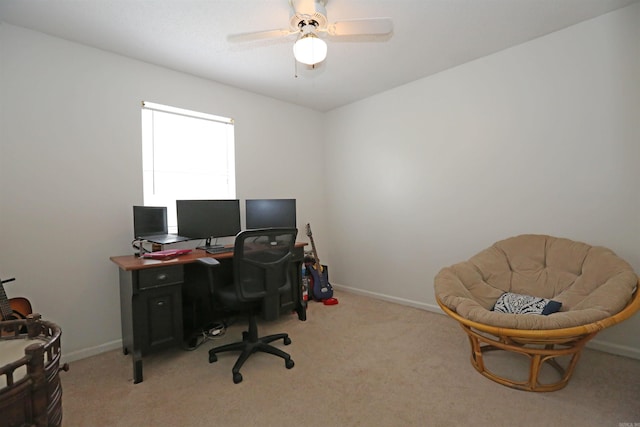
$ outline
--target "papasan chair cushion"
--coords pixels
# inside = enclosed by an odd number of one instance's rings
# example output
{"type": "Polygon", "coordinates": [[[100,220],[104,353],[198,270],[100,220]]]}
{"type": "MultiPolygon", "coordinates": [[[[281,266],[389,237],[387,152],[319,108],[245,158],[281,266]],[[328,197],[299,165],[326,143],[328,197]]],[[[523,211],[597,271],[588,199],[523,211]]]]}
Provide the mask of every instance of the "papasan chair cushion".
{"type": "Polygon", "coordinates": [[[521,235],[500,241],[464,262],[442,269],[435,284],[436,294],[443,303],[464,318],[491,326],[519,329],[557,329],[583,325],[607,318],[621,311],[629,301],[637,283],[637,277],[630,265],[609,249],[570,240],[543,235],[521,235]],[[551,299],[563,303],[559,312],[544,316],[509,314],[499,313],[491,310],[498,299],[504,292],[509,292],[551,299]]]}

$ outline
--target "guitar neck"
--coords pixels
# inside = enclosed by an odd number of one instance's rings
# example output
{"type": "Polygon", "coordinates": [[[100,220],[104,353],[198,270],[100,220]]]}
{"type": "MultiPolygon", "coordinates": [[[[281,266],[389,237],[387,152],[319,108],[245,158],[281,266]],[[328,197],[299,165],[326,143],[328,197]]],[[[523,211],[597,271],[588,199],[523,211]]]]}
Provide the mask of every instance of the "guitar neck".
{"type": "Polygon", "coordinates": [[[314,253],[316,268],[320,272],[322,268],[320,260],[312,237],[310,237],[313,253],[314,253]]]}
{"type": "Polygon", "coordinates": [[[316,270],[320,271],[322,270],[322,266],[316,249],[315,244],[311,230],[310,224],[307,224],[306,228],[307,232],[307,236],[309,237],[311,244],[315,260],[315,266],[316,270]]]}

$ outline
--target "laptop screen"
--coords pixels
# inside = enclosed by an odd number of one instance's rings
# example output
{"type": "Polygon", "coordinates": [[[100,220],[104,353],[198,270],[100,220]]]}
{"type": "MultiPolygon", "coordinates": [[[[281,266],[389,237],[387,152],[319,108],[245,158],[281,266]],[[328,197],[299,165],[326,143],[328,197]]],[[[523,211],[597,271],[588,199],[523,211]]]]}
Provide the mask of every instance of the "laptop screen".
{"type": "Polygon", "coordinates": [[[134,237],[139,237],[160,234],[168,234],[167,215],[167,207],[135,206],[133,206],[134,228],[134,237]]]}

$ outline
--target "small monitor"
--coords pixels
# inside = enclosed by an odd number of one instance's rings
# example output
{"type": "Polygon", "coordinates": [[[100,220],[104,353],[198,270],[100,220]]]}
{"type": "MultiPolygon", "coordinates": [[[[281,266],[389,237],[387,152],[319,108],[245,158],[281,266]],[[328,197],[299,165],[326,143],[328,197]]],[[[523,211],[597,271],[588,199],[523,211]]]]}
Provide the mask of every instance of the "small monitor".
{"type": "Polygon", "coordinates": [[[246,216],[246,228],[249,229],[279,227],[287,227],[296,228],[296,199],[247,199],[245,204],[246,216]]]}
{"type": "Polygon", "coordinates": [[[137,238],[145,236],[168,233],[167,216],[167,207],[135,206],[133,206],[134,230],[134,237],[137,238]]]}
{"type": "Polygon", "coordinates": [[[187,237],[194,239],[207,239],[206,246],[211,246],[211,239],[214,238],[234,236],[241,231],[240,217],[239,200],[176,200],[178,234],[187,237]]]}

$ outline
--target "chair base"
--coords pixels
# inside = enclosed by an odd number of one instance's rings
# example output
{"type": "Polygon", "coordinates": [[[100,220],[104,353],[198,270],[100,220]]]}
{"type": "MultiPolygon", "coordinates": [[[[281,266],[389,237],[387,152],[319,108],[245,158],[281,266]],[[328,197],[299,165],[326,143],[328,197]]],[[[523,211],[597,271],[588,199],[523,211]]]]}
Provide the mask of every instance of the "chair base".
{"type": "Polygon", "coordinates": [[[585,344],[598,332],[572,337],[556,338],[526,339],[521,337],[507,336],[494,336],[483,331],[482,333],[466,325],[461,324],[462,328],[468,335],[471,347],[471,364],[482,375],[500,384],[520,390],[536,392],[546,392],[555,391],[563,388],[568,384],[585,344]],[[499,350],[520,354],[529,359],[529,373],[526,381],[519,381],[499,375],[488,369],[483,358],[484,353],[499,350]],[[559,375],[559,380],[554,382],[541,383],[540,376],[544,364],[551,365],[559,375]],[[569,357],[568,364],[564,367],[555,359],[562,357],[569,357]]]}
{"type": "Polygon", "coordinates": [[[586,344],[601,330],[621,322],[640,310],[640,279],[636,288],[625,308],[618,313],[598,321],[573,327],[544,330],[520,330],[488,325],[466,319],[444,304],[440,298],[436,296],[436,301],[444,313],[456,320],[468,336],[471,346],[471,362],[475,369],[487,378],[506,386],[521,390],[537,392],[545,392],[559,390],[567,385],[583,350],[586,344]],[[529,374],[527,381],[518,381],[495,373],[487,369],[484,359],[484,354],[496,350],[500,350],[526,356],[529,360],[529,374]],[[545,363],[554,368],[561,377],[557,382],[543,383],[540,378],[541,371],[545,363]],[[569,363],[563,368],[556,359],[561,357],[569,357],[569,363]]]}
{"type": "Polygon", "coordinates": [[[289,354],[269,344],[274,341],[281,339],[286,346],[292,342],[287,333],[283,333],[275,334],[262,337],[258,337],[257,324],[257,319],[255,314],[251,314],[249,318],[249,330],[243,332],[243,341],[232,343],[213,348],[209,350],[209,363],[217,362],[217,354],[230,351],[242,351],[232,368],[233,380],[236,384],[242,381],[243,378],[240,372],[241,368],[251,355],[257,352],[262,352],[271,354],[282,358],[285,362],[285,367],[289,369],[293,368],[294,362],[289,354]]]}

